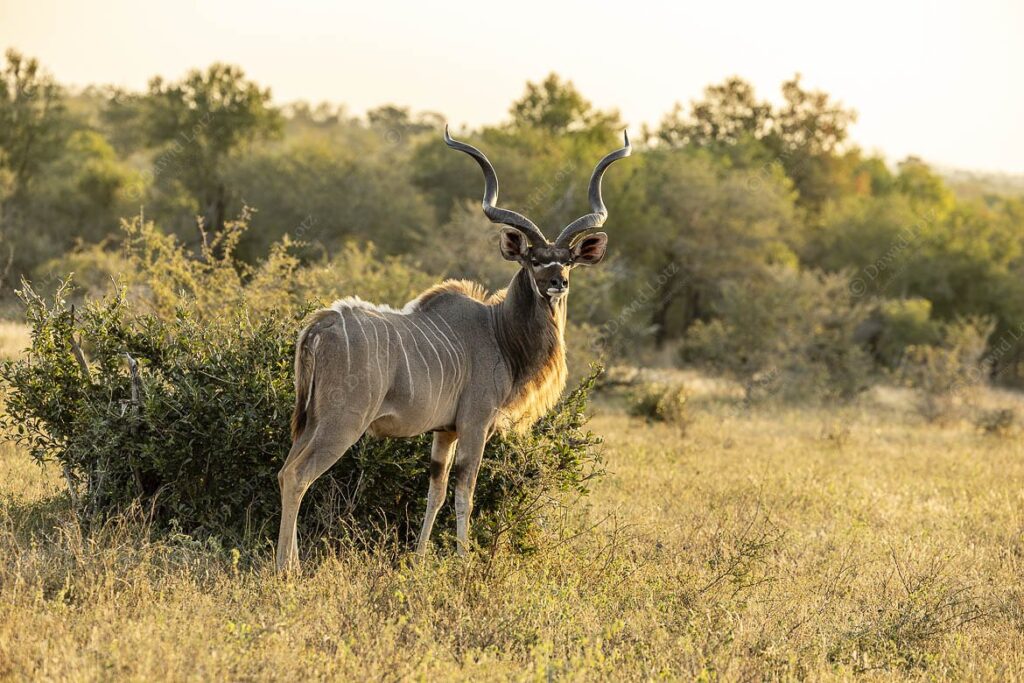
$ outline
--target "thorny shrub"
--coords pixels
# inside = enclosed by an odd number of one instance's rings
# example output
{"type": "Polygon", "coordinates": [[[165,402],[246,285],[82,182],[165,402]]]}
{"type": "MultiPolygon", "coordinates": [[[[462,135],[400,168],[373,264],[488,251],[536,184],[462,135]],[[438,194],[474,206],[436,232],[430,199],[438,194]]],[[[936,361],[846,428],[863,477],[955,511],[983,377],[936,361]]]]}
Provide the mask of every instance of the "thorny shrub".
{"type": "MultiPolygon", "coordinates": [[[[88,298],[78,310],[67,304],[73,290],[66,282],[47,300],[26,283],[20,291],[32,335],[24,358],[2,362],[0,374],[6,407],[0,427],[40,462],[55,462],[66,476],[72,503],[84,518],[98,518],[140,503],[152,513],[154,527],[253,542],[272,536],[280,509],[276,475],[290,446],[289,417],[294,402],[293,365],[294,342],[303,317],[313,308],[290,283],[322,282],[326,272],[302,268],[290,254],[288,242],[276,245],[265,262],[244,267],[232,255],[245,224],[245,216],[192,255],[178,242],[142,220],[126,223],[125,260],[131,267],[103,298],[88,298]]],[[[592,479],[600,473],[599,438],[585,429],[588,395],[600,370],[596,369],[526,435],[495,436],[488,445],[475,496],[478,541],[507,541],[521,551],[533,547],[545,519],[557,517],[562,506],[587,493],[592,479]]],[[[413,439],[362,439],[314,486],[303,505],[304,530],[322,537],[385,530],[403,542],[410,540],[422,517],[428,483],[429,434],[413,439]]],[[[399,280],[413,285],[418,278],[403,263],[364,264],[368,273],[398,272],[399,280]]],[[[395,280],[382,276],[368,279],[393,288],[395,280]]],[[[441,530],[451,526],[451,520],[441,517],[441,530]]],[[[368,299],[377,292],[355,290],[368,299]]]]}

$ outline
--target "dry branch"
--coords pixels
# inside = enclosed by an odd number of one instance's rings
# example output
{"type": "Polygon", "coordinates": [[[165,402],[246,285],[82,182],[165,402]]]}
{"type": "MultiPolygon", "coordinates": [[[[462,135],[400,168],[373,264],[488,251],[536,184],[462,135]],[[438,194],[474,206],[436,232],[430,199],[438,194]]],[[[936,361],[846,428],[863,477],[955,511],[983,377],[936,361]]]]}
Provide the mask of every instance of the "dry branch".
{"type": "Polygon", "coordinates": [[[75,306],[71,305],[71,323],[70,342],[73,353],[82,371],[83,375],[88,382],[92,382],[91,372],[86,358],[79,342],[75,337],[74,331],[75,319],[75,306]]]}
{"type": "MultiPolygon", "coordinates": [[[[134,441],[137,440],[141,391],[141,381],[138,369],[138,362],[127,352],[124,354],[128,361],[131,381],[131,394],[129,415],[131,423],[131,433],[134,441]]],[[[130,456],[130,462],[137,493],[138,495],[142,495],[144,491],[140,472],[137,463],[135,463],[134,458],[130,456]]]]}

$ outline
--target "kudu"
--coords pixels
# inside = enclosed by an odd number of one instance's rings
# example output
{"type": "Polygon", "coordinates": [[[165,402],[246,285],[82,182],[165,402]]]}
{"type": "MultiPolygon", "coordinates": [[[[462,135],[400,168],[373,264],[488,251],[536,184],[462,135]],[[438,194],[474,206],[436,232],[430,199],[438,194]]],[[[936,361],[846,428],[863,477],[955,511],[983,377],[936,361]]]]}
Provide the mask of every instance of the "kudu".
{"type": "Polygon", "coordinates": [[[296,520],[301,501],[309,486],[338,460],[364,433],[380,436],[409,437],[433,431],[427,507],[417,545],[420,555],[426,551],[435,517],[445,498],[450,470],[454,464],[458,551],[466,553],[475,483],[486,441],[496,429],[526,428],[553,406],[564,388],[566,377],[564,334],[569,272],[573,266],[599,264],[606,252],[607,234],[596,231],[608,217],[600,186],[607,166],[632,152],[627,135],[624,147],[605,156],[596,166],[589,184],[591,212],[568,224],[552,244],[527,217],[497,206],[498,182],[493,166],[479,149],[451,138],[446,127],[445,144],[474,158],[482,170],[485,182],[482,210],[492,222],[504,225],[500,237],[501,256],[521,266],[505,290],[487,298],[480,285],[450,279],[428,290],[399,310],[370,304],[356,298],[343,299],[318,312],[298,336],[295,361],[296,404],[292,420],[293,445],[278,476],[283,504],[276,561],[279,571],[298,567],[296,520]]]}

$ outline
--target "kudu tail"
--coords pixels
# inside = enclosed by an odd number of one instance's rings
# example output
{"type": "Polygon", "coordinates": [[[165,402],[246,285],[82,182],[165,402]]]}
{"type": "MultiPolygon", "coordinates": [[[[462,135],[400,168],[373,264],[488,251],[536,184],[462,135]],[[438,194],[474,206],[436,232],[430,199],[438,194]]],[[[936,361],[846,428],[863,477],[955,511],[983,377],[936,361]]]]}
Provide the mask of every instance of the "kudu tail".
{"type": "Polygon", "coordinates": [[[291,434],[293,441],[302,434],[313,415],[313,395],[315,383],[316,350],[321,339],[318,334],[321,322],[326,318],[337,314],[333,310],[324,310],[317,313],[312,321],[300,333],[297,341],[295,355],[295,405],[291,422],[291,434]]]}
{"type": "Polygon", "coordinates": [[[295,405],[291,421],[291,435],[293,440],[297,439],[303,432],[306,427],[310,411],[312,407],[311,403],[314,379],[315,360],[314,349],[309,348],[305,341],[305,329],[300,337],[296,348],[295,367],[295,405]]]}

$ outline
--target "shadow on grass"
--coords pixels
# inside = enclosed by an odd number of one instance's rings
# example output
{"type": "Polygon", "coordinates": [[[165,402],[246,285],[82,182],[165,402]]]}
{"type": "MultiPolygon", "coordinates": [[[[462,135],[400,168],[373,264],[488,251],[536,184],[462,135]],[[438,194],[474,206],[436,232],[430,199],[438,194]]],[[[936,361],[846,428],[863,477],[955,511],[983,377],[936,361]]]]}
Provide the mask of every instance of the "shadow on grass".
{"type": "Polygon", "coordinates": [[[39,499],[28,500],[6,493],[0,493],[0,517],[18,542],[27,543],[34,538],[44,535],[76,517],[70,497],[65,493],[39,499]]]}

